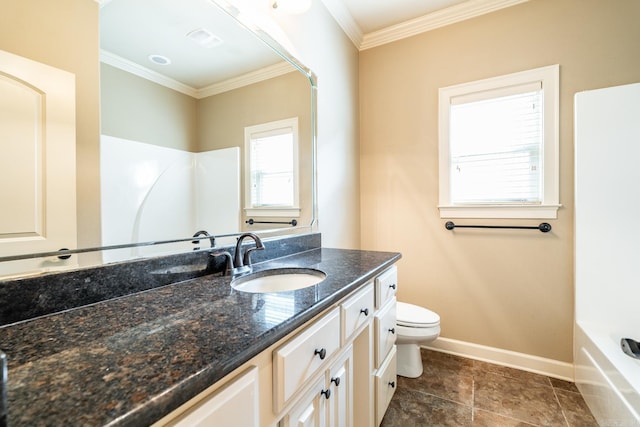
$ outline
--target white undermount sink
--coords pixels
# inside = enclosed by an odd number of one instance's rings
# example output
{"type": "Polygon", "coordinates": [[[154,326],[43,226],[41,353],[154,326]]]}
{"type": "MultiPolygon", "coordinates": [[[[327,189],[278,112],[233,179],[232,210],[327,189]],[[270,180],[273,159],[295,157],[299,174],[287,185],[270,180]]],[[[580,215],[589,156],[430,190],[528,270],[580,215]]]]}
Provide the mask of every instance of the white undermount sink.
{"type": "Polygon", "coordinates": [[[312,286],[320,282],[326,278],[326,274],[319,270],[307,268],[278,268],[254,273],[234,279],[231,283],[232,288],[242,292],[257,293],[265,293],[289,291],[301,289],[312,286]]]}

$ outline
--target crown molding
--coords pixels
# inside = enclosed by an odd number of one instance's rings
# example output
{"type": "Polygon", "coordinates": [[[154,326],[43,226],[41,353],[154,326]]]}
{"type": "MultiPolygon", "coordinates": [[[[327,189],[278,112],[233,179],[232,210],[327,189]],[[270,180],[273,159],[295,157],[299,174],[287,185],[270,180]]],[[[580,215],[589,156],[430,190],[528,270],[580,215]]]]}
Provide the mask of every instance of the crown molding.
{"type": "Polygon", "coordinates": [[[395,25],[373,32],[364,35],[362,42],[359,46],[359,50],[364,50],[409,37],[479,16],[522,3],[530,0],[468,0],[468,1],[395,25]]]}
{"type": "Polygon", "coordinates": [[[190,86],[186,85],[157,72],[142,66],[134,62],[112,53],[101,48],[100,53],[100,61],[104,63],[166,87],[177,91],[195,98],[197,95],[197,90],[190,86]]]}
{"type": "Polygon", "coordinates": [[[155,83],[179,92],[197,99],[203,98],[221,93],[292,72],[296,71],[291,65],[285,61],[236,77],[199,89],[194,88],[177,81],[164,75],[107,51],[101,49],[100,54],[100,61],[104,63],[155,83]]]}
{"type": "Polygon", "coordinates": [[[201,89],[197,90],[196,98],[200,99],[235,89],[283,75],[288,73],[297,71],[287,62],[282,60],[282,62],[230,79],[224,81],[201,89]]]}
{"type": "Polygon", "coordinates": [[[411,20],[369,33],[364,34],[352,16],[342,0],[322,0],[329,12],[357,48],[361,51],[422,33],[489,13],[525,2],[530,0],[469,0],[463,3],[439,10],[411,20]]]}
{"type": "Polygon", "coordinates": [[[363,33],[359,26],[350,13],[343,0],[322,0],[325,6],[338,24],[356,47],[359,48],[363,40],[363,33]]]}

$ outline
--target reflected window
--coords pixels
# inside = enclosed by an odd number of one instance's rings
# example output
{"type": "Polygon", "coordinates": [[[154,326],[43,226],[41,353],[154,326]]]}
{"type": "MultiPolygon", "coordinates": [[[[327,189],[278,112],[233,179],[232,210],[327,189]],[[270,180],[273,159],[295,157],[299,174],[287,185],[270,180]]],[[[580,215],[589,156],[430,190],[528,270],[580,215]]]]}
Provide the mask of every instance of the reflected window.
{"type": "Polygon", "coordinates": [[[247,215],[260,216],[299,216],[298,175],[298,118],[293,118],[247,127],[245,129],[245,208],[247,215]]]}
{"type": "Polygon", "coordinates": [[[265,301],[264,310],[264,321],[266,325],[271,326],[278,325],[292,317],[295,313],[295,300],[294,295],[289,295],[288,293],[279,295],[273,294],[266,294],[262,297],[265,301]]]}

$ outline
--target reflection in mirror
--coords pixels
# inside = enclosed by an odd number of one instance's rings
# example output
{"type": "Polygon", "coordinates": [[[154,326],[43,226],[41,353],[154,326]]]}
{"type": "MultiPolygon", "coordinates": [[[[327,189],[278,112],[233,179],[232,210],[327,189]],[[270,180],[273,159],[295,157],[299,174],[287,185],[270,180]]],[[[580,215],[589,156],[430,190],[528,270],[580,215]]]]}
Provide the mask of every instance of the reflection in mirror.
{"type": "MultiPolygon", "coordinates": [[[[264,232],[269,236],[309,230],[315,220],[314,188],[315,98],[312,75],[278,44],[260,30],[250,31],[231,16],[238,12],[229,8],[223,10],[212,0],[155,1],[151,0],[102,0],[100,10],[100,99],[101,119],[100,156],[100,217],[94,220],[102,239],[94,246],[120,246],[135,243],[185,239],[202,229],[215,236],[232,235],[243,231],[264,232]],[[282,178],[276,166],[267,164],[262,169],[248,168],[247,129],[280,122],[296,123],[297,150],[291,150],[297,170],[282,178]],[[255,209],[250,195],[258,182],[286,182],[286,188],[295,188],[296,195],[285,203],[265,204],[255,209]]],[[[210,248],[209,239],[188,241],[166,245],[143,245],[102,252],[90,262],[78,254],[64,261],[55,257],[0,263],[0,277],[130,259],[144,256],[210,248]]],[[[59,244],[43,248],[8,250],[0,244],[0,258],[35,252],[50,252],[62,248],[59,244]]],[[[74,238],[63,247],[75,250],[74,238]]],[[[227,243],[230,239],[216,239],[216,245],[227,243]]],[[[274,156],[262,155],[263,160],[274,156]]]]}

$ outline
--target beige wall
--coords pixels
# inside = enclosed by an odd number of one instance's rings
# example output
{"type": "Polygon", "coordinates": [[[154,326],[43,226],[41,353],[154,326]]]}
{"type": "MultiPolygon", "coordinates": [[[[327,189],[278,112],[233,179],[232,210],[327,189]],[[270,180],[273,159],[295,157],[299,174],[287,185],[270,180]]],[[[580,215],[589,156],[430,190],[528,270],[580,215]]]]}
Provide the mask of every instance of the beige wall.
{"type": "Polygon", "coordinates": [[[188,151],[197,151],[198,140],[196,123],[197,99],[106,64],[100,64],[101,104],[101,132],[106,135],[188,151]]]}
{"type": "MultiPolygon", "coordinates": [[[[640,58],[638,54],[640,3],[636,0],[532,0],[526,3],[362,52],[360,62],[362,248],[368,249],[401,251],[399,299],[429,307],[441,315],[443,337],[569,362],[572,360],[573,287],[573,96],[578,91],[640,81],[640,58]],[[438,87],[560,63],[560,201],[563,205],[549,235],[531,231],[466,230],[446,231],[438,210],[438,87]]],[[[498,223],[486,220],[459,220],[460,223],[498,223]]],[[[524,221],[503,221],[499,223],[538,224],[536,220],[524,221]]]]}
{"type": "Polygon", "coordinates": [[[85,0],[58,0],[54,1],[32,0],[0,0],[0,49],[73,73],[76,78],[76,119],[77,173],[84,178],[77,182],[78,246],[93,246],[100,243],[100,228],[98,219],[100,218],[99,153],[99,132],[98,9],[98,2],[85,0]]]}

